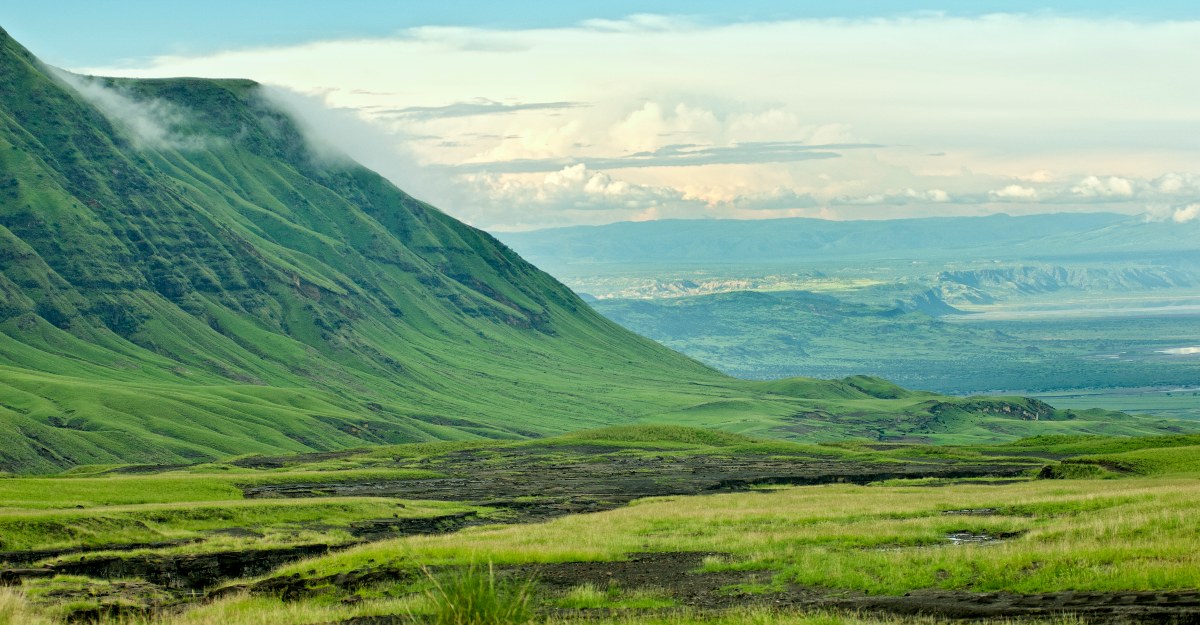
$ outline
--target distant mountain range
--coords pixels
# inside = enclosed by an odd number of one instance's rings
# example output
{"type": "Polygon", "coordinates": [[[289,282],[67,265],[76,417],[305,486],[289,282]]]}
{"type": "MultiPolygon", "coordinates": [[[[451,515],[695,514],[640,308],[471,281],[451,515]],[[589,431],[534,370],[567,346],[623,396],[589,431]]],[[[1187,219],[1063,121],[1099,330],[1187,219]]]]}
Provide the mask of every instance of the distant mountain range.
{"type": "Polygon", "coordinates": [[[832,262],[842,259],[880,258],[918,260],[941,260],[949,258],[1051,260],[1068,257],[1122,258],[1132,255],[1185,259],[1192,264],[1200,263],[1200,220],[1183,224],[1108,213],[1058,213],[1023,216],[951,217],[864,221],[832,221],[804,218],[760,220],[670,220],[573,227],[500,234],[500,238],[526,258],[553,273],[604,264],[655,265],[708,263],[726,264],[743,263],[832,262]]]}

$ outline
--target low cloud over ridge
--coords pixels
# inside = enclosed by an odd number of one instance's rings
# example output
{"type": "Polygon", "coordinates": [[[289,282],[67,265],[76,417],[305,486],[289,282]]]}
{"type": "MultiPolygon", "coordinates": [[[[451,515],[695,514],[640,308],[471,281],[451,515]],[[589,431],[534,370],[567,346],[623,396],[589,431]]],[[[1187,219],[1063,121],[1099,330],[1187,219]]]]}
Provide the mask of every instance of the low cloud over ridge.
{"type": "Polygon", "coordinates": [[[242,75],[319,96],[327,105],[355,112],[422,173],[394,178],[400,185],[425,184],[422,197],[479,226],[500,229],[658,217],[767,217],[796,215],[855,218],[1087,209],[1139,213],[1195,204],[1200,151],[1190,139],[1200,133],[1200,83],[1178,79],[1200,72],[1200,22],[1073,17],[1048,14],[959,17],[932,14],[878,19],[818,19],[729,23],[651,16],[542,29],[415,28],[392,38],[333,41],[187,57],[162,57],[144,67],[95,70],[133,75],[242,75]],[[576,166],[637,197],[590,193],[584,183],[535,192],[545,179],[576,166]]]}

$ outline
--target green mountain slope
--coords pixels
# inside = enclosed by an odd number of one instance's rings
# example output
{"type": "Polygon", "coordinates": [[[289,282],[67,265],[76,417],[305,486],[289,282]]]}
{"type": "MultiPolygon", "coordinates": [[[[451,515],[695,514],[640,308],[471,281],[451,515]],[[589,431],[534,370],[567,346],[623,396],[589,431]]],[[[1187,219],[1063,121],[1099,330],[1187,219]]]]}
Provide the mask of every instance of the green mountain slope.
{"type": "MultiPolygon", "coordinates": [[[[272,104],[255,82],[182,79],[137,81],[58,77],[0,30],[0,438],[0,470],[42,471],[83,463],[194,461],[232,454],[330,449],[373,443],[478,437],[517,438],[636,421],[673,422],[807,438],[833,438],[861,431],[864,424],[884,415],[902,430],[927,427],[931,404],[926,396],[885,397],[839,383],[805,382],[803,394],[738,382],[606,321],[563,286],[492,238],[403,193],[374,172],[311,148],[292,119],[272,104]],[[819,407],[819,425],[797,429],[794,422],[819,407]]],[[[1007,415],[1012,427],[987,429],[978,424],[1000,413],[975,410],[930,435],[993,438],[1029,434],[1026,421],[1007,415]]],[[[1111,431],[1110,419],[1088,417],[1063,427],[1068,431],[1111,431]]],[[[1122,432],[1156,431],[1169,425],[1127,419],[1122,432]]]]}
{"type": "Polygon", "coordinates": [[[5,36],[0,61],[0,224],[3,304],[0,343],[6,434],[32,441],[25,454],[6,445],[5,454],[24,464],[37,452],[51,462],[93,461],[128,452],[126,437],[149,438],[148,455],[163,460],[241,451],[262,446],[290,449],[474,435],[510,437],[579,427],[654,410],[655,398],[613,400],[614,389],[638,381],[716,378],[712,371],[606,322],[562,286],[489,237],[400,192],[377,175],[351,163],[317,159],[289,118],[271,106],[250,81],[108,81],[105,92],[170,113],[143,122],[167,121],[159,141],[150,142],[125,120],[113,121],[49,74],[25,51],[5,36]],[[602,372],[609,387],[590,388],[602,372]]]}

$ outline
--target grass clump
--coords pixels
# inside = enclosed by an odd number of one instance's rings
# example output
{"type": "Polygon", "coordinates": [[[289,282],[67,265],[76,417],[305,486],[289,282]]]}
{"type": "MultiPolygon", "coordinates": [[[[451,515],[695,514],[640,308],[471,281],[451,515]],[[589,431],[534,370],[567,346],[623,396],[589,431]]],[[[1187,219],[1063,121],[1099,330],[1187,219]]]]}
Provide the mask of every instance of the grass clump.
{"type": "Polygon", "coordinates": [[[0,625],[51,625],[51,621],[35,612],[22,591],[14,588],[0,588],[0,625]]]}
{"type": "Polygon", "coordinates": [[[441,576],[429,575],[432,587],[425,593],[431,611],[428,622],[438,625],[516,625],[528,623],[533,619],[532,603],[534,584],[532,580],[521,582],[498,579],[490,562],[485,566],[475,563],[441,576]]]}
{"type": "Polygon", "coordinates": [[[610,584],[605,590],[591,583],[585,583],[572,588],[554,603],[560,608],[575,609],[650,609],[673,607],[675,603],[666,592],[650,588],[642,588],[626,591],[616,584],[610,584]]]}
{"type": "Polygon", "coordinates": [[[586,583],[572,588],[556,603],[560,607],[574,609],[593,609],[605,607],[609,604],[609,594],[601,590],[594,584],[586,583]]]}

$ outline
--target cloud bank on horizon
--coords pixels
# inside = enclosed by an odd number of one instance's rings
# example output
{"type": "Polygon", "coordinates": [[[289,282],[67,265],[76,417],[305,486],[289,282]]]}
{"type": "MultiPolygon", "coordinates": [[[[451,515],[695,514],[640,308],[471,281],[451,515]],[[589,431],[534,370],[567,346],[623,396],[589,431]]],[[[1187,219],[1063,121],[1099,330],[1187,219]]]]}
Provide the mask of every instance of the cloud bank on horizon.
{"type": "Polygon", "coordinates": [[[795,216],[853,219],[1061,211],[1110,210],[1176,221],[1195,220],[1200,191],[1200,81],[1200,21],[1137,21],[1100,17],[1068,17],[1045,14],[956,17],[936,14],[864,19],[804,19],[716,24],[647,14],[547,28],[420,27],[389,36],[154,58],[138,66],[73,68],[88,73],[129,76],[244,76],[304,94],[338,110],[327,125],[309,105],[310,127],[328,126],[327,138],[415,194],[478,227],[496,230],[667,218],[765,218],[795,216]],[[360,128],[346,132],[348,115],[360,128]]]}

